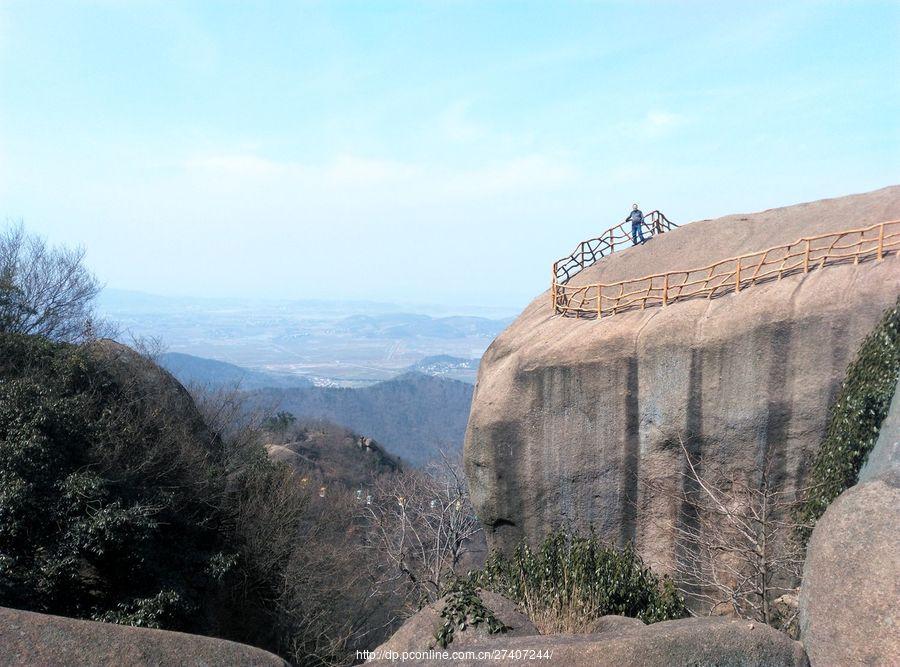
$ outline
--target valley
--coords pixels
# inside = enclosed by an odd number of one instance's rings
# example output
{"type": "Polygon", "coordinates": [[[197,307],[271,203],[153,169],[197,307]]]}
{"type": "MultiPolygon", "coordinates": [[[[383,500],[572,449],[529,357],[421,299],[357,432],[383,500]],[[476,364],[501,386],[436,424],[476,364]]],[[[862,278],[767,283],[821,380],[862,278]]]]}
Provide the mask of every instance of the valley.
{"type": "Polygon", "coordinates": [[[118,324],[125,337],[150,338],[160,341],[165,352],[178,353],[230,363],[254,371],[281,376],[280,383],[293,376],[319,387],[362,387],[395,377],[426,361],[418,370],[474,383],[478,360],[495,336],[511,322],[516,309],[476,307],[448,309],[430,305],[369,302],[322,302],[314,300],[222,299],[161,296],[107,288],[99,299],[99,313],[118,324]]]}

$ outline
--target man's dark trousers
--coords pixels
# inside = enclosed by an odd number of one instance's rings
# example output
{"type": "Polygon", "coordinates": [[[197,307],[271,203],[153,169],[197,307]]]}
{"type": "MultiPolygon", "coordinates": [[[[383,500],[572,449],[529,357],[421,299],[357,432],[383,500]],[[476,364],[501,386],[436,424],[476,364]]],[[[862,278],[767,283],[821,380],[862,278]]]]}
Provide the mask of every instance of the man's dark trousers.
{"type": "Polygon", "coordinates": [[[632,234],[633,244],[637,245],[640,238],[640,243],[644,243],[645,239],[643,234],[642,225],[639,223],[632,223],[632,234]]]}

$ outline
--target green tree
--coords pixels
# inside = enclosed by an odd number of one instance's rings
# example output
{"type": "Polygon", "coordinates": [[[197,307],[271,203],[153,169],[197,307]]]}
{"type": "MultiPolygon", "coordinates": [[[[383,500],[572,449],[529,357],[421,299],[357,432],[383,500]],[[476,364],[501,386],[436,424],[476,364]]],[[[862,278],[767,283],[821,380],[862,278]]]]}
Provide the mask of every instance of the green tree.
{"type": "Polygon", "coordinates": [[[218,575],[213,565],[223,558],[219,529],[222,517],[217,509],[224,487],[222,444],[208,431],[189,429],[137,395],[135,387],[123,384],[80,348],[33,337],[0,334],[0,604],[54,613],[157,627],[202,628],[203,597],[218,575]]]}

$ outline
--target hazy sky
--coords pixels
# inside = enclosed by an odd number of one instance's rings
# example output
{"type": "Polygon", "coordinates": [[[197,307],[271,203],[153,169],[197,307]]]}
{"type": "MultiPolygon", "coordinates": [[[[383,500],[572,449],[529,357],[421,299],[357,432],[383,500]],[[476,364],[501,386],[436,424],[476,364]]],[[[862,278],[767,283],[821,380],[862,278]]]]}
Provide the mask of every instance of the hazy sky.
{"type": "Polygon", "coordinates": [[[446,303],[523,304],[547,287],[551,261],[622,218],[634,200],[679,222],[874,189],[900,180],[900,2],[380,2],[173,2],[0,0],[0,219],[14,218],[53,240],[86,245],[90,264],[109,286],[166,294],[419,300],[446,303]]]}

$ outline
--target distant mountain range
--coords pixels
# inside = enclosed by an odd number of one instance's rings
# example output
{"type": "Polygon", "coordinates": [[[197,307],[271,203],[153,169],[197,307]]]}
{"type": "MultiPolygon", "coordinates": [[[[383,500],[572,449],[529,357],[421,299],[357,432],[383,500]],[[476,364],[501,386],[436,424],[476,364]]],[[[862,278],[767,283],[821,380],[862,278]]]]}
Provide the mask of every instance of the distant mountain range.
{"type": "Polygon", "coordinates": [[[442,355],[425,358],[409,371],[389,380],[358,388],[316,387],[304,378],[251,370],[230,363],[179,353],[160,354],[157,361],[184,384],[208,388],[236,388],[247,393],[252,405],[268,411],[288,411],[300,419],[326,420],[375,439],[389,452],[419,467],[437,458],[439,451],[457,452],[461,449],[473,392],[473,384],[446,377],[455,373],[473,373],[478,361],[442,355]]]}
{"type": "Polygon", "coordinates": [[[270,387],[290,388],[311,386],[311,382],[304,377],[250,370],[230,363],[174,352],[160,354],[156,361],[175,376],[182,384],[213,388],[235,388],[248,391],[270,387]]]}
{"type": "MultiPolygon", "coordinates": [[[[460,310],[444,305],[409,311],[417,306],[391,303],[264,299],[168,297],[120,290],[106,289],[99,298],[99,314],[116,323],[122,332],[135,339],[145,338],[162,340],[169,351],[205,358],[220,359],[244,368],[281,375],[275,386],[285,386],[284,378],[306,377],[319,386],[361,386],[390,379],[416,365],[421,359],[443,354],[462,359],[479,359],[494,338],[512,322],[508,315],[519,312],[519,308],[475,308],[460,310]]],[[[459,365],[455,368],[422,368],[423,372],[474,382],[475,370],[459,365]]],[[[206,372],[201,369],[190,380],[202,378],[206,372]]],[[[244,378],[252,386],[258,386],[253,376],[244,378]]]]}
{"type": "Polygon", "coordinates": [[[461,450],[474,388],[471,384],[410,371],[393,379],[362,388],[334,388],[316,387],[285,389],[269,388],[250,393],[253,402],[266,409],[287,411],[299,418],[328,420],[375,438],[386,450],[416,466],[420,466],[437,459],[441,450],[456,454],[461,450]]]}

